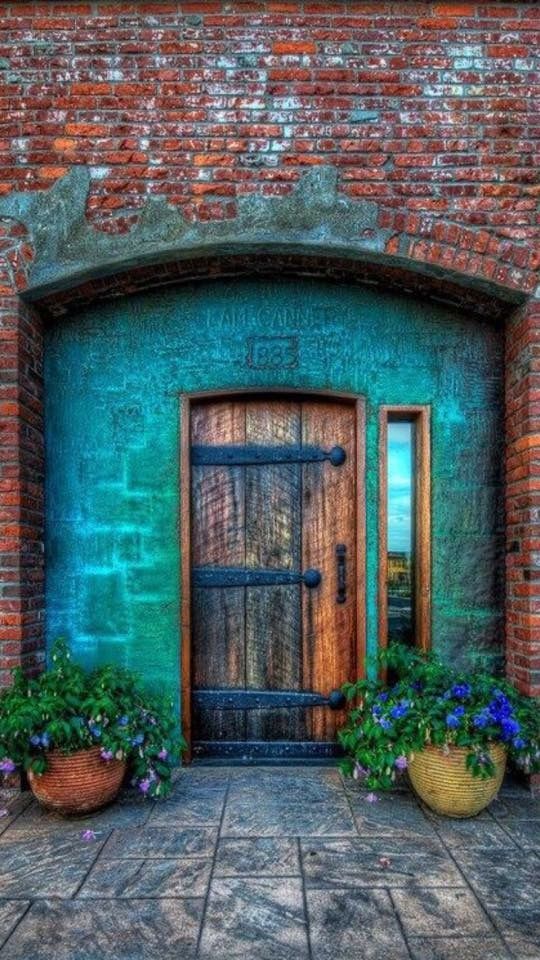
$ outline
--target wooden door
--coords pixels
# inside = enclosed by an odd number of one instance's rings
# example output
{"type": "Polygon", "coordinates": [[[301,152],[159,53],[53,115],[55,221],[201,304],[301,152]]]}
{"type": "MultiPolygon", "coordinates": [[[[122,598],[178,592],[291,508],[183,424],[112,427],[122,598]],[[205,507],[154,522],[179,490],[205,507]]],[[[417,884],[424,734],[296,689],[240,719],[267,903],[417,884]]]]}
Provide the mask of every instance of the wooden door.
{"type": "Polygon", "coordinates": [[[191,405],[191,619],[192,629],[191,684],[193,746],[195,756],[221,756],[230,758],[328,756],[336,752],[336,728],[344,720],[339,688],[345,681],[357,677],[358,611],[357,533],[358,519],[357,406],[352,402],[266,398],[221,399],[191,405]]]}

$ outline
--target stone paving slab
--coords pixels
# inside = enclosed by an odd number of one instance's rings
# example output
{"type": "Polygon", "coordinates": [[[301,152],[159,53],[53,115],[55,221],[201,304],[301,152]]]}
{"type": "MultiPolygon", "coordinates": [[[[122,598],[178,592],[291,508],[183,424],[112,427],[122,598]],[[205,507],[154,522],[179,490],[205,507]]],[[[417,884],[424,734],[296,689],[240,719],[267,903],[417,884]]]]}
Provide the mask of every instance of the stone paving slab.
{"type": "Polygon", "coordinates": [[[352,890],[347,888],[326,890],[307,890],[307,899],[313,960],[336,960],[340,958],[369,958],[373,960],[409,960],[409,953],[388,891],[383,889],[352,890]]]}
{"type": "Polygon", "coordinates": [[[217,956],[234,960],[243,960],[254,957],[258,960],[309,960],[308,939],[301,878],[218,878],[212,883],[201,941],[200,956],[206,960],[214,960],[217,956]]]}
{"type": "Polygon", "coordinates": [[[167,826],[150,825],[134,831],[114,831],[106,847],[105,856],[115,858],[147,858],[209,857],[213,856],[218,834],[217,827],[195,827],[178,824],[173,817],[167,826]]]}
{"type": "Polygon", "coordinates": [[[426,886],[463,886],[465,881],[438,838],[386,838],[325,839],[315,838],[301,841],[302,858],[307,888],[314,887],[400,887],[420,883],[426,886]]]}
{"type": "Polygon", "coordinates": [[[434,815],[400,784],[400,788],[370,804],[367,791],[352,781],[343,782],[336,767],[234,768],[194,766],[176,774],[172,799],[159,805],[124,792],[120,802],[97,814],[69,821],[43,810],[27,795],[10,804],[10,816],[0,819],[0,960],[161,960],[165,958],[227,960],[411,960],[540,960],[540,860],[538,856],[539,805],[515,783],[483,814],[471,820],[452,820],[434,815]],[[87,844],[81,834],[88,829],[96,833],[87,844]]]}
{"type": "Polygon", "coordinates": [[[0,948],[7,939],[30,906],[30,902],[22,900],[0,900],[0,948]]]}
{"type": "Polygon", "coordinates": [[[34,902],[1,951],[2,960],[169,960],[173,957],[189,960],[195,956],[204,900],[175,900],[113,900],[91,901],[77,900],[65,901],[43,900],[34,902]]]}
{"type": "Polygon", "coordinates": [[[37,834],[31,837],[16,831],[12,834],[8,831],[0,839],[0,897],[19,898],[54,897],[69,898],[74,896],[96,858],[108,835],[89,844],[81,842],[80,833],[73,830],[69,833],[37,834]]]}
{"type": "Polygon", "coordinates": [[[456,819],[437,817],[430,820],[439,838],[451,849],[466,847],[486,847],[504,849],[511,848],[516,845],[508,829],[503,827],[491,817],[464,819],[456,819]]]}
{"type": "Polygon", "coordinates": [[[406,936],[427,938],[440,936],[442,931],[448,936],[477,936],[493,934],[493,926],[479,902],[469,888],[436,887],[418,886],[392,890],[392,899],[406,936]]]}
{"type": "Polygon", "coordinates": [[[502,850],[498,849],[468,847],[454,850],[456,862],[470,885],[485,904],[498,910],[503,909],[510,903],[515,908],[522,910],[531,910],[537,906],[540,892],[540,859],[533,853],[520,850],[514,847],[502,850]]]}
{"type": "Polygon", "coordinates": [[[211,861],[202,859],[159,859],[145,860],[129,859],[119,860],[102,858],[98,860],[84,882],[76,896],[84,898],[147,898],[204,897],[207,893],[211,870],[211,861]]]}
{"type": "Polygon", "coordinates": [[[298,841],[293,838],[256,837],[246,839],[222,838],[218,846],[215,867],[215,877],[237,876],[264,876],[269,875],[292,876],[301,874],[298,841]]]}
{"type": "Polygon", "coordinates": [[[513,960],[512,955],[507,947],[496,937],[485,938],[453,937],[441,937],[435,939],[423,938],[410,938],[408,943],[412,960],[513,960]]]}

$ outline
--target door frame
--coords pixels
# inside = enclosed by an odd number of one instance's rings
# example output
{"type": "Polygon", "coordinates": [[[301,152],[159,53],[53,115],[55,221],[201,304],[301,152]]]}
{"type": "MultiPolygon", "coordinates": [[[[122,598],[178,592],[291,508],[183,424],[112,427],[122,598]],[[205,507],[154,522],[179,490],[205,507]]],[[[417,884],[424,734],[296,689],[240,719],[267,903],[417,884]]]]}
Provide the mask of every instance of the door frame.
{"type": "Polygon", "coordinates": [[[183,762],[190,763],[192,758],[191,716],[191,678],[192,650],[191,611],[191,573],[192,565],[191,536],[192,528],[191,505],[191,408],[196,403],[230,399],[275,397],[294,400],[329,400],[353,406],[355,411],[357,480],[356,499],[356,655],[358,676],[364,676],[366,653],[366,518],[365,473],[366,462],[365,447],[365,399],[359,395],[344,392],[281,387],[271,388],[248,387],[185,393],[181,393],[179,398],[180,406],[179,423],[180,435],[179,458],[180,482],[180,505],[179,528],[181,601],[180,606],[180,677],[182,734],[187,744],[183,762]]]}

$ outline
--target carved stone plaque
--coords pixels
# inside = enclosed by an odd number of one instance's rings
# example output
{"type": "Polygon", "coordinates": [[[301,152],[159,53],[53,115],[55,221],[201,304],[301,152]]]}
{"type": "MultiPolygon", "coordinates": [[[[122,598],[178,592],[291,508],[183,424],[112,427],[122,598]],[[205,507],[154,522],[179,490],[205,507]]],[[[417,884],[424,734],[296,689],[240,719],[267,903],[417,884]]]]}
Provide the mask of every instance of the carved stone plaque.
{"type": "Polygon", "coordinates": [[[247,338],[247,364],[254,369],[291,369],[298,366],[298,338],[294,336],[259,336],[247,338]]]}

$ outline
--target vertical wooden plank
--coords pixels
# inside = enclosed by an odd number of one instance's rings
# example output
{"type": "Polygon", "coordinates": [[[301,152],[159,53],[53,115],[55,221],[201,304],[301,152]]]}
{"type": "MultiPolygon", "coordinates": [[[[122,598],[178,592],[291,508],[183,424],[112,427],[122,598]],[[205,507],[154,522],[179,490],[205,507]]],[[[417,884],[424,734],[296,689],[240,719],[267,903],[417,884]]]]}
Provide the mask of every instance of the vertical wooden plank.
{"type": "MultiPolygon", "coordinates": [[[[247,686],[255,689],[298,690],[302,687],[301,622],[300,585],[279,585],[246,589],[246,670],[247,686]]],[[[301,507],[300,498],[301,468],[299,464],[255,465],[246,469],[246,566],[256,568],[299,569],[301,562],[301,507]]],[[[247,402],[246,411],[246,443],[280,446],[298,444],[301,438],[300,403],[266,399],[247,402]]],[[[247,739],[303,739],[305,735],[305,717],[303,711],[276,709],[265,711],[250,711],[247,715],[247,739]]]]}
{"type": "MultiPolygon", "coordinates": [[[[314,590],[303,589],[303,619],[304,683],[306,688],[328,694],[356,675],[356,637],[357,615],[356,607],[357,561],[356,536],[357,509],[356,442],[356,413],[353,405],[305,401],[302,410],[302,443],[320,445],[329,450],[337,444],[345,449],[347,458],[343,466],[335,467],[329,462],[303,465],[303,568],[316,568],[322,572],[322,583],[314,590]],[[338,587],[336,549],[337,544],[346,545],[346,600],[343,604],[336,601],[338,587]]],[[[316,740],[334,740],[338,726],[343,722],[343,711],[334,712],[327,708],[313,708],[311,720],[311,739],[316,740]]]]}
{"type": "Polygon", "coordinates": [[[367,640],[366,617],[366,482],[365,474],[366,468],[365,439],[366,426],[365,413],[365,401],[359,398],[354,403],[356,431],[355,443],[356,457],[356,485],[355,498],[357,506],[356,511],[355,537],[356,541],[356,581],[355,585],[356,603],[356,660],[354,678],[366,676],[366,652],[367,640]]]}
{"type": "MultiPolygon", "coordinates": [[[[242,467],[213,466],[193,466],[192,471],[192,513],[194,518],[192,540],[192,561],[194,566],[245,566],[245,509],[244,471],[242,467]]],[[[192,604],[193,618],[193,650],[192,663],[193,687],[239,688],[245,685],[245,625],[243,589],[199,588],[193,590],[192,604]]],[[[191,422],[191,439],[193,444],[216,445],[245,442],[245,404],[233,400],[193,405],[191,422]]],[[[245,735],[245,716],[243,711],[198,710],[194,715],[194,740],[243,739],[245,735]]]]}

